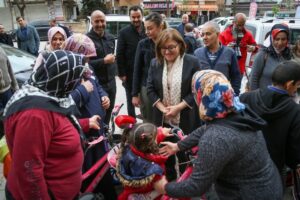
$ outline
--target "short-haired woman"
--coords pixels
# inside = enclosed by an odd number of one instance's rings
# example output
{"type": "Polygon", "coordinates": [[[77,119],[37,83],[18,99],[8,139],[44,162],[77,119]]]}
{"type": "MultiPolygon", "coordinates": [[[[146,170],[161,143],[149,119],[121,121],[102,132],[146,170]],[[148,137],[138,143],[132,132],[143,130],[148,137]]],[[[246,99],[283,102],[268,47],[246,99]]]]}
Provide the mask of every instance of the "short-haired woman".
{"type": "MultiPolygon", "coordinates": [[[[151,122],[158,126],[164,125],[165,126],[175,125],[180,127],[185,133],[189,133],[195,129],[200,125],[198,114],[190,86],[193,74],[200,69],[197,58],[191,55],[185,54],[185,43],[179,32],[174,29],[170,28],[163,31],[162,32],[157,40],[155,49],[156,53],[156,59],[152,60],[148,74],[147,87],[147,94],[153,108],[153,119],[151,122]]],[[[176,179],[176,172],[172,172],[172,157],[166,163],[167,176],[169,180],[176,179]]],[[[179,155],[178,160],[183,161],[184,159],[183,155],[179,155]]],[[[180,166],[182,171],[184,170],[184,166],[180,166]]]]}

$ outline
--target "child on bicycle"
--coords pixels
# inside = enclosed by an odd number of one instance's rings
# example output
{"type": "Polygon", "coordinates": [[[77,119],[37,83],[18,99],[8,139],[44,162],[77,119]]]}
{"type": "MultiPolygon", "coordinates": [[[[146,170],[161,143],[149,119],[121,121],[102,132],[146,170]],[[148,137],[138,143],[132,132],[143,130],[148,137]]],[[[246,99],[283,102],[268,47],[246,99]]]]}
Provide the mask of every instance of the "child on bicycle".
{"type": "Polygon", "coordinates": [[[122,141],[116,168],[117,170],[117,175],[124,187],[124,191],[119,195],[118,199],[121,200],[136,199],[135,195],[143,194],[147,196],[147,198],[154,199],[159,199],[161,195],[157,192],[154,192],[154,183],[164,177],[165,169],[165,163],[168,158],[159,154],[159,143],[164,140],[165,137],[170,136],[170,129],[160,127],[158,128],[154,125],[150,123],[139,123],[134,125],[129,125],[124,131],[122,141]]]}

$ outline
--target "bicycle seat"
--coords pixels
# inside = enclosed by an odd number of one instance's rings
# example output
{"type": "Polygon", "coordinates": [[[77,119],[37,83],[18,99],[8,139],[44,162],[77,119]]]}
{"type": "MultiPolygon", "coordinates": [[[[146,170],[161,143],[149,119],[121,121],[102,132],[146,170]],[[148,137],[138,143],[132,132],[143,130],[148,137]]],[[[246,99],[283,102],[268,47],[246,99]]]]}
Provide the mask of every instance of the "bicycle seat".
{"type": "Polygon", "coordinates": [[[129,125],[131,124],[132,125],[136,123],[136,119],[135,118],[128,115],[118,115],[115,119],[115,124],[120,128],[125,128],[129,125]]]}

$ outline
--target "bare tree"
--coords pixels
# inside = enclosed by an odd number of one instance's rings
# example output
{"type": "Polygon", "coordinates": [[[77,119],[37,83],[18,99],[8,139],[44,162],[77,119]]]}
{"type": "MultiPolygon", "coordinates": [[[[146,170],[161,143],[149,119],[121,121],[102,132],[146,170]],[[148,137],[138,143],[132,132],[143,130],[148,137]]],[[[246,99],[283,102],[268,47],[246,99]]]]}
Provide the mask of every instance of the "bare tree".
{"type": "Polygon", "coordinates": [[[24,12],[26,7],[26,3],[25,0],[13,0],[13,4],[16,4],[20,12],[20,16],[24,17],[25,13],[26,12],[24,12]]]}

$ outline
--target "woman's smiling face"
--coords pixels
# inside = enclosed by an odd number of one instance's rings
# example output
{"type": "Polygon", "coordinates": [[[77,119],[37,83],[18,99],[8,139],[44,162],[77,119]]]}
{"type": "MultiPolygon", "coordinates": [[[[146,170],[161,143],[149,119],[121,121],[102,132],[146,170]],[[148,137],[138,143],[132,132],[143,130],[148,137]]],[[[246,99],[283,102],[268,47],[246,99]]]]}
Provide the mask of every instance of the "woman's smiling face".
{"type": "Polygon", "coordinates": [[[170,63],[175,62],[175,61],[180,54],[180,46],[176,41],[172,40],[167,40],[163,46],[161,48],[161,52],[165,59],[168,63],[170,62],[172,62],[170,63]]]}
{"type": "Polygon", "coordinates": [[[61,46],[64,41],[65,41],[64,37],[61,33],[57,32],[52,38],[51,45],[54,50],[58,50],[61,49],[61,46]]]}

